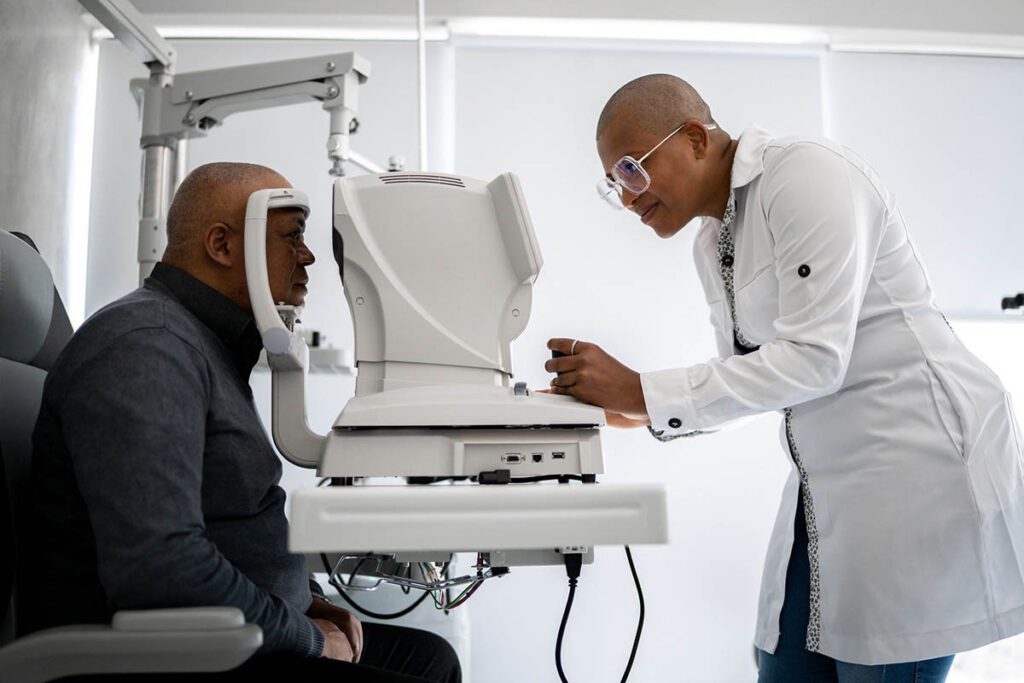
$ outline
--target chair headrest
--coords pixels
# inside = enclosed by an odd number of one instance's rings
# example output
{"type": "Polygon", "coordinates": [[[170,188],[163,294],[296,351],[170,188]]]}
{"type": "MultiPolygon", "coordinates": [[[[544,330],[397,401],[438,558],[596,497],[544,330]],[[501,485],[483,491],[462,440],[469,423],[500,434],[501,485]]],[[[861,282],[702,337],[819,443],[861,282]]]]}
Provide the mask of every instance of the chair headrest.
{"type": "Polygon", "coordinates": [[[0,356],[16,362],[31,363],[42,349],[49,333],[53,316],[55,291],[51,273],[41,256],[32,246],[10,232],[0,229],[0,356]]]}

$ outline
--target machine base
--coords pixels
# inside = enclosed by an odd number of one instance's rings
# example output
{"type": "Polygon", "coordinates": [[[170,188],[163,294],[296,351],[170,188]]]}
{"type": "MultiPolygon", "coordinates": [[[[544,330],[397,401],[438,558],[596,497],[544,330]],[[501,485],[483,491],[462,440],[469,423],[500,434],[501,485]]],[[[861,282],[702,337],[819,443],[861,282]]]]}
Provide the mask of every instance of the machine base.
{"type": "Polygon", "coordinates": [[[399,473],[404,476],[451,477],[476,477],[482,472],[509,470],[512,477],[569,474],[602,474],[604,470],[599,430],[595,428],[545,428],[527,429],[505,428],[417,428],[343,429],[335,428],[328,437],[318,471],[321,477],[392,477],[399,473]]]}

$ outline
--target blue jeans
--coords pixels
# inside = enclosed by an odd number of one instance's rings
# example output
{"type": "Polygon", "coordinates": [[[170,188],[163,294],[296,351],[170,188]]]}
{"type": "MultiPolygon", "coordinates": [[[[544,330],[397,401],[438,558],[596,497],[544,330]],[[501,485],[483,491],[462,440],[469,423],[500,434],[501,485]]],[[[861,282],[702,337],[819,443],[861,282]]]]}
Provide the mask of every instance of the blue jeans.
{"type": "Polygon", "coordinates": [[[784,602],[780,620],[780,636],[774,655],[758,650],[758,683],[943,683],[952,664],[953,656],[915,662],[880,665],[860,665],[841,662],[820,654],[807,651],[804,644],[809,616],[809,603],[810,569],[807,548],[808,541],[802,496],[800,496],[796,518],[794,544],[787,570],[784,602]]]}

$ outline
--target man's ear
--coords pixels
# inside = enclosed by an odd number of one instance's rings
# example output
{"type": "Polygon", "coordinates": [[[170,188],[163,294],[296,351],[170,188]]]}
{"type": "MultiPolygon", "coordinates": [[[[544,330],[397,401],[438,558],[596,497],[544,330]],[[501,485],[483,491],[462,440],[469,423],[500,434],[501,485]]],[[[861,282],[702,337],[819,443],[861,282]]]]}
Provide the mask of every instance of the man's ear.
{"type": "Polygon", "coordinates": [[[235,238],[234,231],[224,223],[214,223],[207,227],[204,236],[204,245],[207,255],[215,262],[227,268],[231,268],[238,263],[240,246],[235,238]]]}

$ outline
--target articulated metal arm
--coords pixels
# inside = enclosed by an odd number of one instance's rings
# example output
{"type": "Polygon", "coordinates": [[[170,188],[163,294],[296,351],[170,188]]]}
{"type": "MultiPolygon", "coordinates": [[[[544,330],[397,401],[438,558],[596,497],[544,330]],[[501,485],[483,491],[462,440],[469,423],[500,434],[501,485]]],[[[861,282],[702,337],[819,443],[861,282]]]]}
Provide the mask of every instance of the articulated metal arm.
{"type": "Polygon", "coordinates": [[[354,53],[339,53],[324,56],[178,74],[171,83],[154,83],[153,79],[133,81],[133,87],[143,90],[144,104],[142,147],[159,144],[173,147],[179,139],[204,136],[209,129],[222,123],[227,116],[233,113],[314,100],[323,102],[323,106],[331,115],[328,155],[331,160],[346,161],[348,154],[348,141],[358,104],[358,86],[366,81],[369,75],[369,62],[354,53]]]}
{"type": "Polygon", "coordinates": [[[142,92],[143,120],[141,143],[146,157],[143,188],[143,208],[139,234],[140,282],[147,277],[166,246],[166,213],[177,182],[171,172],[180,141],[203,136],[233,113],[311,101],[320,101],[331,117],[327,149],[332,175],[344,175],[343,162],[351,162],[365,169],[373,165],[350,150],[349,135],[357,127],[358,88],[369,76],[369,62],[354,53],[338,53],[324,56],[171,75],[169,69],[158,63],[151,63],[151,78],[132,81],[132,87],[142,92]]]}

